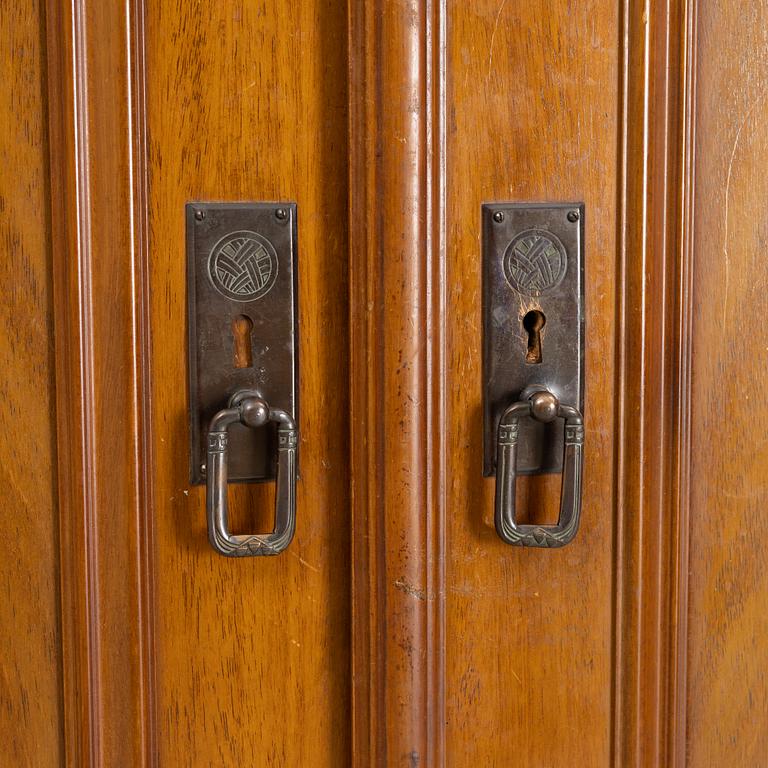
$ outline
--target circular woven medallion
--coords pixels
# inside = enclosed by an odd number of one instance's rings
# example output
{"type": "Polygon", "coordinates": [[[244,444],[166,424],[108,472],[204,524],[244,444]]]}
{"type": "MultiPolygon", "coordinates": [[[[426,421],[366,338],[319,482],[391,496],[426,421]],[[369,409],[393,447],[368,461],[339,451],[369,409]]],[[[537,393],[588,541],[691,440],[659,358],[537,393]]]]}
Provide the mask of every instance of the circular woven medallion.
{"type": "Polygon", "coordinates": [[[563,278],[567,265],[566,251],[558,238],[550,232],[533,229],[521,233],[514,238],[508,246],[504,256],[504,271],[508,284],[519,292],[531,296],[538,296],[555,287],[563,278]]]}
{"type": "Polygon", "coordinates": [[[278,264],[275,250],[271,243],[263,236],[251,231],[237,231],[229,234],[218,241],[211,251],[208,264],[209,277],[217,291],[226,297],[241,302],[251,301],[262,297],[267,294],[274,284],[278,273],[278,264]]]}

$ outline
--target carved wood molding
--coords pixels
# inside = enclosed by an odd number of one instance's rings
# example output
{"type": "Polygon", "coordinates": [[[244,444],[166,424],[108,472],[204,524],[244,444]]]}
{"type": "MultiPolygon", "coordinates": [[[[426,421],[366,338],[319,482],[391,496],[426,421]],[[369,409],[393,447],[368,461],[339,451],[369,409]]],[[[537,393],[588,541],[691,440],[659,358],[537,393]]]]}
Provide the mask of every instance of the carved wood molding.
{"type": "Polygon", "coordinates": [[[350,206],[352,503],[353,515],[353,765],[362,766],[405,764],[437,766],[443,764],[444,532],[444,325],[445,306],[444,167],[444,3],[417,0],[401,3],[355,0],[350,3],[350,206]]]}
{"type": "Polygon", "coordinates": [[[696,3],[626,3],[623,7],[623,53],[620,212],[620,256],[618,412],[617,481],[616,659],[613,765],[672,767],[685,764],[685,665],[686,643],[690,374],[693,152],[695,80],[696,3]]]}
{"type": "Polygon", "coordinates": [[[147,295],[147,274],[143,32],[142,3],[112,4],[77,0],[67,3],[51,0],[47,7],[47,50],[49,85],[57,421],[58,434],[63,676],[66,760],[72,766],[145,765],[153,763],[151,566],[151,499],[147,295]]]}

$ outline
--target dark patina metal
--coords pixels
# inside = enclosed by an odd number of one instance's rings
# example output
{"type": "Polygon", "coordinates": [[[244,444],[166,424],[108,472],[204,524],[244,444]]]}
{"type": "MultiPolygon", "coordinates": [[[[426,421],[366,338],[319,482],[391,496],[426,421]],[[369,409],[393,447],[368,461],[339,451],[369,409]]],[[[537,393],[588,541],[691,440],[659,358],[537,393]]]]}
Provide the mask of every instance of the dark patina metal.
{"type": "Polygon", "coordinates": [[[295,533],[296,509],[296,452],[298,440],[297,426],[292,416],[282,410],[273,408],[253,391],[243,390],[234,394],[226,408],[219,411],[212,419],[207,436],[207,456],[206,505],[209,541],[214,550],[227,557],[265,556],[278,554],[287,548],[295,533]],[[228,518],[228,491],[229,435],[234,426],[241,425],[256,433],[263,432],[270,423],[277,427],[277,467],[274,528],[270,534],[230,534],[228,518]]]}
{"type": "MultiPolygon", "coordinates": [[[[211,470],[207,436],[213,418],[237,391],[251,390],[275,412],[282,412],[298,420],[297,372],[296,205],[291,203],[221,203],[195,202],[186,206],[189,372],[190,482],[200,485],[211,470]],[[234,367],[234,344],[233,322],[242,315],[252,322],[250,337],[252,361],[248,367],[234,367]]],[[[257,429],[251,428],[238,417],[227,426],[227,473],[229,481],[256,481],[273,479],[277,471],[280,429],[274,422],[257,429]]]]}
{"type": "MultiPolygon", "coordinates": [[[[583,411],[584,382],[584,269],[583,265],[584,207],[577,203],[535,204],[527,203],[493,203],[482,206],[483,241],[484,399],[484,474],[489,477],[496,473],[498,425],[506,409],[516,401],[528,402],[530,395],[538,391],[548,391],[560,401],[583,411]],[[542,312],[545,320],[538,339],[541,362],[529,362],[529,330],[523,320],[532,311],[542,312]]],[[[525,418],[519,422],[519,441],[516,447],[516,474],[555,473],[563,470],[564,430],[561,420],[543,421],[525,418]]]]}
{"type": "Polygon", "coordinates": [[[501,417],[497,432],[497,468],[495,506],[495,527],[500,538],[509,545],[545,548],[555,548],[566,546],[578,532],[581,510],[584,430],[582,414],[574,406],[560,404],[552,392],[542,390],[534,392],[528,399],[515,402],[507,407],[501,417]],[[559,418],[564,420],[563,441],[563,470],[559,516],[557,525],[518,524],[516,517],[516,478],[521,429],[522,425],[533,420],[542,423],[555,423],[559,418]]]}

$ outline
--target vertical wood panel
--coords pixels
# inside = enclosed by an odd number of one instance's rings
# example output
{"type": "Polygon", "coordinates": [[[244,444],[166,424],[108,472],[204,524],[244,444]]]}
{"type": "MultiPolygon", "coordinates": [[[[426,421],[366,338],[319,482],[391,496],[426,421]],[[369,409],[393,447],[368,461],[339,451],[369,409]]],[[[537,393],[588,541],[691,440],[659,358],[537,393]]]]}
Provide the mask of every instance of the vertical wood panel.
{"type": "Polygon", "coordinates": [[[57,766],[63,762],[63,722],[60,690],[58,544],[52,338],[53,328],[50,246],[47,125],[43,7],[37,1],[7,3],[0,14],[0,48],[5,82],[0,92],[0,279],[4,291],[0,308],[0,371],[0,430],[3,435],[0,463],[0,480],[3,490],[0,515],[5,550],[0,562],[0,741],[4,748],[1,760],[15,766],[57,766]]]}
{"type": "MultiPolygon", "coordinates": [[[[449,4],[432,27],[447,31],[431,49],[440,77],[429,79],[417,30],[431,17],[423,6],[352,4],[352,223],[367,214],[353,240],[353,432],[366,438],[353,454],[355,597],[355,746],[362,764],[424,756],[417,748],[441,745],[432,759],[506,766],[511,756],[530,766],[572,764],[671,765],[680,759],[685,730],[680,703],[684,677],[689,347],[693,6],[656,3],[592,4],[574,19],[569,4],[541,7],[491,3],[449,4]],[[585,200],[587,204],[587,426],[585,520],[578,540],[563,552],[512,550],[498,542],[492,527],[492,481],[481,480],[479,206],[484,200],[585,200]],[[427,393],[419,404],[439,415],[443,452],[418,451],[405,441],[423,414],[397,406],[415,391],[427,393]],[[434,283],[423,277],[411,234],[412,182],[421,173],[426,232],[447,230],[436,251],[422,235],[425,265],[437,265],[434,283]],[[403,353],[421,329],[427,330],[412,375],[388,390],[392,349],[403,353]],[[407,320],[426,285],[439,321],[407,320]],[[435,606],[403,613],[392,583],[435,606]],[[424,559],[416,585],[395,575],[410,558],[424,559]],[[424,698],[446,708],[445,727],[432,728],[424,698]],[[404,446],[412,467],[431,467],[406,478],[396,472],[404,446]],[[441,111],[429,112],[445,98],[446,146],[429,138],[442,135],[441,111]],[[425,518],[410,513],[421,494],[425,518]],[[432,615],[437,636],[421,631],[432,615]],[[396,538],[397,527],[408,527],[411,536],[396,538]],[[432,575],[437,593],[422,587],[432,575]],[[388,420],[388,409],[401,418],[397,426],[388,420]],[[431,524],[438,536],[423,535],[431,524]]],[[[550,518],[556,509],[559,477],[521,481],[521,496],[550,518]]]]}
{"type": "MultiPolygon", "coordinates": [[[[350,747],[349,598],[348,319],[346,13],[344,5],[330,0],[247,2],[147,0],[147,46],[153,356],[153,395],[157,553],[157,692],[160,765],[342,766],[348,763],[350,747]],[[184,205],[189,200],[295,200],[298,204],[300,475],[297,491],[297,531],[291,546],[278,557],[231,559],[216,554],[207,542],[203,487],[189,486],[186,378],[187,364],[184,205]]],[[[272,525],[274,483],[229,488],[232,528],[239,532],[268,529],[272,525]]]]}
{"type": "MultiPolygon", "coordinates": [[[[610,757],[613,600],[615,378],[618,152],[619,20],[616,3],[590,2],[576,7],[566,2],[503,2],[449,3],[448,54],[447,218],[448,222],[448,378],[450,435],[447,546],[447,765],[532,766],[608,765],[610,757]],[[583,522],[576,540],[563,550],[520,549],[504,545],[493,530],[493,480],[482,479],[482,373],[480,204],[505,200],[586,202],[586,424],[583,522]]],[[[551,520],[558,508],[559,475],[522,482],[539,521],[551,520]]]]}
{"type": "Polygon", "coordinates": [[[690,574],[688,722],[688,765],[696,768],[713,765],[765,766],[768,743],[766,716],[768,709],[768,644],[766,546],[768,539],[768,455],[766,440],[768,413],[765,394],[768,342],[765,331],[768,227],[765,213],[768,185],[768,4],[762,1],[749,4],[700,4],[697,61],[695,243],[693,322],[692,456],[690,502],[690,574]]]}
{"type": "Polygon", "coordinates": [[[446,439],[443,366],[444,270],[443,202],[444,2],[387,2],[352,0],[350,6],[351,239],[353,556],[354,765],[359,766],[440,766],[444,762],[443,667],[444,454],[446,439]]]}
{"type": "Polygon", "coordinates": [[[51,207],[55,318],[58,472],[62,600],[62,639],[66,758],[68,765],[91,766],[151,763],[153,752],[151,617],[151,565],[149,558],[152,506],[144,469],[152,464],[146,441],[150,431],[147,415],[147,341],[144,323],[145,287],[144,192],[142,30],[141,4],[116,5],[80,0],[71,3],[52,0],[47,9],[51,167],[51,207]]]}
{"type": "MultiPolygon", "coordinates": [[[[690,177],[692,6],[627,2],[616,8],[594,2],[575,18],[568,4],[523,8],[499,2],[455,8],[449,20],[449,68],[448,205],[450,282],[450,376],[455,376],[456,410],[449,420],[462,438],[452,445],[449,474],[454,480],[448,519],[448,698],[450,755],[503,765],[512,753],[528,765],[604,764],[669,766],[676,763],[684,734],[678,697],[684,682],[684,652],[688,363],[690,177]],[[479,250],[476,210],[482,200],[586,200],[587,374],[584,522],[577,540],[563,552],[511,551],[496,541],[492,527],[492,482],[479,484],[480,437],[472,416],[480,406],[479,273],[469,255],[479,250]],[[473,722],[472,740],[462,737],[473,722]]],[[[539,478],[520,490],[530,505],[556,510],[558,478],[539,478]]]]}
{"type": "Polygon", "coordinates": [[[689,449],[690,273],[692,90],[695,3],[627,3],[623,5],[622,129],[621,135],[619,339],[617,461],[617,528],[614,759],[618,765],[671,767],[682,763],[685,725],[679,703],[685,684],[685,631],[687,547],[687,481],[689,449]]]}

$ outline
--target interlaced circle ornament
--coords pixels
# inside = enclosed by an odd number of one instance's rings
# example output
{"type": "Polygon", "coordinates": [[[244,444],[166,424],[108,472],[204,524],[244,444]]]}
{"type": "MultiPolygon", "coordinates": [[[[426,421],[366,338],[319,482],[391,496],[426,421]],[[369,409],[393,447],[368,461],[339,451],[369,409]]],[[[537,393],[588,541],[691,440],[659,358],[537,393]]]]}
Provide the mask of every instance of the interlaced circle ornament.
{"type": "Polygon", "coordinates": [[[558,285],[566,272],[567,260],[565,248],[554,234],[542,230],[532,229],[518,234],[509,245],[504,256],[504,271],[508,284],[519,292],[531,296],[538,296],[558,285]]]}
{"type": "Polygon", "coordinates": [[[258,299],[267,294],[274,284],[277,277],[278,267],[276,252],[269,240],[255,232],[243,230],[230,233],[217,242],[210,253],[208,267],[209,275],[213,285],[219,293],[230,299],[243,302],[258,299]]]}

